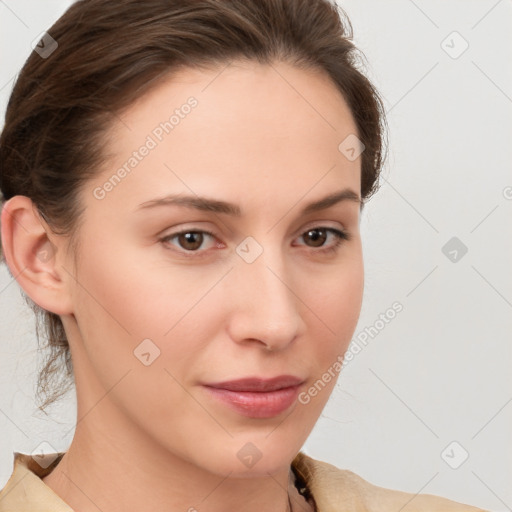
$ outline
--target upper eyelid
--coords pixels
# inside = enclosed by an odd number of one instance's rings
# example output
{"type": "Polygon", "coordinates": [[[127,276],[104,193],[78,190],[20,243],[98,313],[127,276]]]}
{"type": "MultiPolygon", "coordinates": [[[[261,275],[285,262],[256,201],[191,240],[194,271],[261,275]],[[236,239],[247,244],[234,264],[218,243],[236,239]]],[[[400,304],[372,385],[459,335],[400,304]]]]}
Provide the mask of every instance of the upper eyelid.
{"type": "MultiPolygon", "coordinates": [[[[207,228],[200,228],[196,226],[180,228],[176,231],[163,235],[159,235],[159,238],[168,238],[180,235],[181,234],[193,232],[201,233],[205,233],[211,236],[218,238],[218,236],[215,232],[215,230],[211,230],[207,228]]],[[[299,236],[305,233],[310,230],[324,228],[330,230],[337,230],[348,234],[348,230],[343,226],[334,226],[324,223],[321,221],[300,229],[295,236],[299,236]]],[[[323,222],[329,222],[328,220],[323,222]]]]}

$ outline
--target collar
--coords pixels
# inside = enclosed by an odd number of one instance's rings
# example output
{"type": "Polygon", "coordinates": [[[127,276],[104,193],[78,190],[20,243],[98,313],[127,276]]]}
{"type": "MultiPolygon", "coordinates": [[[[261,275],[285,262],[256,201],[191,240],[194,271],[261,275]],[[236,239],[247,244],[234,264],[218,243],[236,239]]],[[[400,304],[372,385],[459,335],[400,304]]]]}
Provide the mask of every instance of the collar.
{"type": "Polygon", "coordinates": [[[41,479],[51,472],[61,459],[65,452],[46,454],[37,457],[40,464],[29,454],[14,452],[14,467],[11,476],[4,487],[0,492],[0,512],[13,512],[29,510],[33,512],[73,512],[72,508],[68,505],[48,486],[41,479]]]}

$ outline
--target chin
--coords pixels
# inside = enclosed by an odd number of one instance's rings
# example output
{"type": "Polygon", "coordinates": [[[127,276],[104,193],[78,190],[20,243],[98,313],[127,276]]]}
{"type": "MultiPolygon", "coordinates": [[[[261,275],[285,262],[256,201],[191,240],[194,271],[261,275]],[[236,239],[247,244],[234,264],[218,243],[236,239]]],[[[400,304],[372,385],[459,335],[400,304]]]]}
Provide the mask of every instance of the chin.
{"type": "Polygon", "coordinates": [[[288,470],[293,459],[302,446],[300,441],[291,445],[289,438],[285,446],[281,438],[269,436],[267,431],[265,434],[244,435],[221,441],[217,439],[213,440],[206,453],[188,453],[184,458],[194,465],[198,466],[211,473],[225,476],[229,474],[231,478],[244,478],[267,477],[272,474],[288,470]]]}
{"type": "Polygon", "coordinates": [[[233,472],[231,476],[237,478],[269,477],[268,475],[288,470],[292,461],[302,446],[301,440],[285,439],[267,433],[251,436],[244,436],[238,439],[233,443],[231,448],[227,450],[227,458],[226,463],[229,467],[229,471],[233,472]]]}

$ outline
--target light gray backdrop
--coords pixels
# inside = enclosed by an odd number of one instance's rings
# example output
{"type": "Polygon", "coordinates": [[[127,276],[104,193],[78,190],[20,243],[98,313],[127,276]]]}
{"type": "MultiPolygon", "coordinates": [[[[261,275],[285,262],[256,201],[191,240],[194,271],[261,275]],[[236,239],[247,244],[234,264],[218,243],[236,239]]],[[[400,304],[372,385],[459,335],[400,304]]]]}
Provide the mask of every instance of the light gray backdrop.
{"type": "MultiPolygon", "coordinates": [[[[305,447],[307,454],[354,471],[377,485],[409,491],[437,494],[497,511],[512,511],[512,345],[509,340],[512,324],[512,221],[512,129],[512,2],[508,0],[346,0],[341,3],[353,22],[356,44],[367,54],[369,74],[384,96],[389,117],[391,149],[380,192],[370,202],[362,218],[366,274],[364,305],[351,348],[352,359],[343,370],[336,390],[305,447]],[[392,315],[391,306],[404,309],[392,315]]],[[[43,441],[48,449],[66,450],[72,437],[75,408],[74,396],[70,396],[45,416],[37,412],[33,401],[37,358],[31,311],[22,302],[17,285],[2,266],[0,272],[0,488],[12,472],[12,451],[32,452],[43,441]]],[[[31,50],[31,42],[57,19],[71,2],[64,0],[0,0],[0,109],[3,115],[14,77],[31,50]]]]}

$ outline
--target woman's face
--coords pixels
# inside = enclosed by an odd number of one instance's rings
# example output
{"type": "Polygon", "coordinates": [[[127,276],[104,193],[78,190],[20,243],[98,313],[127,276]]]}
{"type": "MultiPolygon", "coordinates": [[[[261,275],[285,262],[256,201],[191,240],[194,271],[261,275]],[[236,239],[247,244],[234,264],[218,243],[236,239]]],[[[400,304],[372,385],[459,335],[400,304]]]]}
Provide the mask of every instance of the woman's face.
{"type": "Polygon", "coordinates": [[[273,472],[286,467],[306,440],[333,389],[341,361],[358,321],[363,289],[363,264],[359,227],[361,178],[355,125],[347,105],[333,84],[323,75],[277,63],[270,66],[237,62],[208,71],[186,69],[166,80],[120,115],[108,135],[109,160],[80,192],[85,208],[78,234],[80,240],[76,261],[71,253],[66,261],[74,314],[63,318],[70,339],[77,385],[79,427],[104,422],[112,428],[112,439],[135,446],[153,447],[212,472],[242,476],[273,472]],[[273,381],[270,389],[260,382],[282,376],[295,378],[273,381]],[[242,379],[256,380],[237,384],[218,384],[242,379]],[[321,202],[336,195],[338,200],[321,202]]]}

